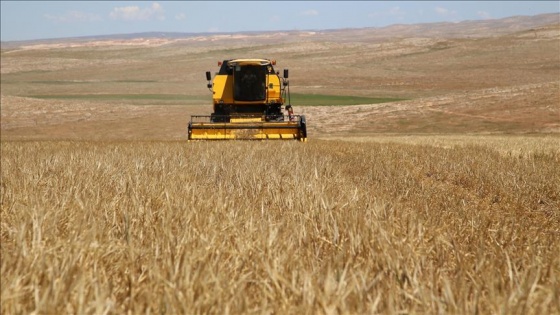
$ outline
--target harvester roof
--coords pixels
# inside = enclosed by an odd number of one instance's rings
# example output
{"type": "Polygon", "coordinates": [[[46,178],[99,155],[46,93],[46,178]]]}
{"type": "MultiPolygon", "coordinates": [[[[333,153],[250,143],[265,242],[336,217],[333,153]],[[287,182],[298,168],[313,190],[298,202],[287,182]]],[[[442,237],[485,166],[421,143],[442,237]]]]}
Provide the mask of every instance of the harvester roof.
{"type": "Polygon", "coordinates": [[[242,66],[249,65],[259,65],[263,66],[272,64],[271,63],[271,61],[266,59],[235,59],[227,61],[229,66],[234,66],[238,65],[242,66]]]}

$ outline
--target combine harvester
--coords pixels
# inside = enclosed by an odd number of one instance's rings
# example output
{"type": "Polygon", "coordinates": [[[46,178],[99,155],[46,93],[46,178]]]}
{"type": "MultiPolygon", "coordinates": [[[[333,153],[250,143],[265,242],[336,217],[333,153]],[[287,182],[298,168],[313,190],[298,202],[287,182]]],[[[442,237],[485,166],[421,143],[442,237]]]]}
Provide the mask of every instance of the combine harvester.
{"type": "Polygon", "coordinates": [[[207,86],[213,94],[213,113],[209,115],[193,115],[188,125],[188,140],[245,140],[286,139],[307,141],[306,119],[304,115],[294,115],[290,97],[288,77],[288,70],[284,69],[283,78],[274,69],[275,61],[266,59],[232,59],[217,63],[221,70],[212,78],[210,71],[206,72],[207,86]],[[286,116],[282,111],[286,110],[286,116]],[[283,106],[287,101],[287,106],[283,106]]]}

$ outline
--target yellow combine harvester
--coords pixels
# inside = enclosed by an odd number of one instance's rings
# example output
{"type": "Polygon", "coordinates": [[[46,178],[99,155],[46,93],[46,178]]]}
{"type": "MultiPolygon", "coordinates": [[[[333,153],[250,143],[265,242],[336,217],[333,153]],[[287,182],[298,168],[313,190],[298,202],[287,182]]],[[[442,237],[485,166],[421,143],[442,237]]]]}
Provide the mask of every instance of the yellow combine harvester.
{"type": "Polygon", "coordinates": [[[191,116],[191,120],[188,125],[188,140],[257,139],[293,139],[303,141],[307,141],[306,121],[304,115],[294,115],[290,100],[288,77],[288,70],[284,69],[283,78],[274,69],[275,61],[266,59],[233,59],[218,62],[220,69],[213,79],[210,72],[206,72],[208,87],[213,94],[213,113],[209,115],[203,115],[191,116]],[[287,106],[283,106],[287,101],[287,106]]]}

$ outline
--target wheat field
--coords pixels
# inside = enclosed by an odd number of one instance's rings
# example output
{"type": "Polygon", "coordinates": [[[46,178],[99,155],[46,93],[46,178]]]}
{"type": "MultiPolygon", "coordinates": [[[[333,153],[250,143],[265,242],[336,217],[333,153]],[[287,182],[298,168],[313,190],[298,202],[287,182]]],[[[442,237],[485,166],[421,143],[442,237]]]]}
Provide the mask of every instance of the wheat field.
{"type": "Polygon", "coordinates": [[[541,146],[538,139],[527,139],[524,153],[498,151],[481,140],[479,144],[473,141],[445,146],[387,141],[354,142],[315,140],[308,142],[214,142],[2,141],[1,170],[1,314],[33,313],[38,314],[72,313],[77,314],[203,314],[408,314],[412,313],[509,314],[560,314],[560,152],[552,146],[541,146]],[[527,151],[528,143],[535,143],[533,151],[527,151]]]}

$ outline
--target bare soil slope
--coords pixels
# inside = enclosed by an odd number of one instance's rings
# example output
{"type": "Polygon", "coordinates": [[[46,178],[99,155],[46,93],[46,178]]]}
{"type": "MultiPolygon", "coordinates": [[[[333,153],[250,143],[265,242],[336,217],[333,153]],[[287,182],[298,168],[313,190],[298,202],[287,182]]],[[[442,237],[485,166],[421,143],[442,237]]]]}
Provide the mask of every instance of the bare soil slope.
{"type": "Polygon", "coordinates": [[[322,137],[384,133],[559,133],[560,125],[560,27],[557,14],[531,17],[517,17],[499,20],[419,25],[398,25],[381,29],[359,29],[307,32],[205,35],[166,39],[162,38],[104,39],[31,43],[4,45],[1,57],[1,130],[3,139],[185,139],[188,119],[191,114],[207,114],[211,112],[210,95],[205,86],[204,72],[217,70],[216,61],[228,58],[259,56],[278,60],[278,69],[290,68],[291,91],[303,94],[322,94],[402,98],[406,101],[373,105],[341,106],[295,106],[296,112],[307,115],[311,137],[322,137]]]}

